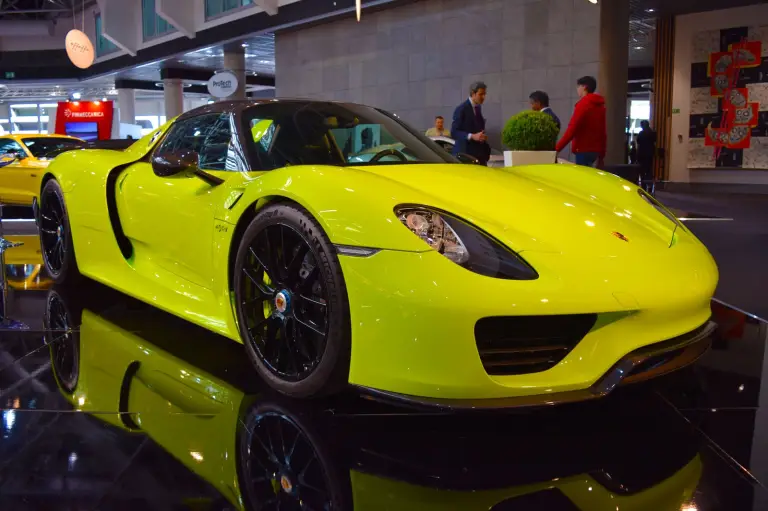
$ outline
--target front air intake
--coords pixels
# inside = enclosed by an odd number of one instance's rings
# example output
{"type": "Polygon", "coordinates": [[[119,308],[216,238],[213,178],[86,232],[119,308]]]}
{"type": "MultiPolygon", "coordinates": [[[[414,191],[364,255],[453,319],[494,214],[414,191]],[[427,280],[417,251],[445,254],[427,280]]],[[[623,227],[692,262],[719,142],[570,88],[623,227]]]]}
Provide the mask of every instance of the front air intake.
{"type": "Polygon", "coordinates": [[[515,375],[533,373],[548,370],[560,362],[584,337],[594,327],[598,314],[575,314],[569,315],[499,317],[483,318],[475,324],[475,338],[480,357],[486,372],[490,375],[515,375]]]}

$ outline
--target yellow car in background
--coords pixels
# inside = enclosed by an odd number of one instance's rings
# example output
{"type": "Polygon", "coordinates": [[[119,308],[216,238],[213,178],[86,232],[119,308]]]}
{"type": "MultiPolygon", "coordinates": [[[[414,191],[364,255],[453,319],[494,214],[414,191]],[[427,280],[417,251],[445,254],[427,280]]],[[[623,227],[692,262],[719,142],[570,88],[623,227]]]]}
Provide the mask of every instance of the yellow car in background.
{"type": "Polygon", "coordinates": [[[41,186],[42,172],[56,156],[65,151],[82,148],[86,145],[82,139],[61,135],[27,134],[0,136],[0,203],[7,204],[30,206],[33,198],[37,196],[41,186]]]}

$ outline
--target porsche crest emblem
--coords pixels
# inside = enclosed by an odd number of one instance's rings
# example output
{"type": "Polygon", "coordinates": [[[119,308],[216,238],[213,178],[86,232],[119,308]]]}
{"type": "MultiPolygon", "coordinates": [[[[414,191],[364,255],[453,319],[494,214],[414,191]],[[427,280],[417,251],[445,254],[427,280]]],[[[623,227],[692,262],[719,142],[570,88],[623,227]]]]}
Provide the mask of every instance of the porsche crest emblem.
{"type": "Polygon", "coordinates": [[[623,241],[628,242],[629,242],[629,240],[626,236],[619,232],[612,232],[612,235],[623,241]]]}

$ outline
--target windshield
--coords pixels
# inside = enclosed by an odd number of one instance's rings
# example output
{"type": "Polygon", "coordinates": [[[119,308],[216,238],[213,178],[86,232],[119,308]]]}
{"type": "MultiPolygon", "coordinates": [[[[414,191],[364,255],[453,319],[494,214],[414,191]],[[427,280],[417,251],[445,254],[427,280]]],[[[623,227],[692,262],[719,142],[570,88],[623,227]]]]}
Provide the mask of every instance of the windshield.
{"type": "Polygon", "coordinates": [[[40,159],[50,159],[67,150],[78,149],[85,146],[84,142],[77,139],[73,139],[60,137],[37,137],[33,138],[26,138],[22,140],[34,158],[40,159]]]}
{"type": "Polygon", "coordinates": [[[286,101],[261,104],[247,109],[243,114],[248,148],[255,170],[267,170],[290,165],[385,165],[431,163],[458,163],[455,159],[432,141],[409,127],[393,116],[377,109],[358,105],[317,102],[286,101]]]}

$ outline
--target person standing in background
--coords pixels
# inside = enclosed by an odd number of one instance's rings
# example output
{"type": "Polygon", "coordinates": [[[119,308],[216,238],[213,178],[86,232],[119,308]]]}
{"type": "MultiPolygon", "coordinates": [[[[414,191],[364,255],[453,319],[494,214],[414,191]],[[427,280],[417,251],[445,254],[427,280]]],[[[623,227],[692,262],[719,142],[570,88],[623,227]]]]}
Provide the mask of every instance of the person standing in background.
{"type": "Polygon", "coordinates": [[[606,148],[607,135],[606,130],[606,110],[604,98],[600,95],[595,93],[597,82],[594,77],[586,76],[577,80],[577,93],[581,99],[576,103],[573,115],[564,134],[556,146],[556,152],[560,152],[572,143],[571,149],[575,156],[577,165],[603,167],[606,148]]]}
{"type": "Polygon", "coordinates": [[[549,98],[548,94],[542,91],[535,91],[530,94],[529,98],[532,110],[539,111],[551,116],[557,126],[559,134],[561,127],[561,122],[559,118],[549,106],[549,98]]]}
{"type": "Polygon", "coordinates": [[[632,140],[629,145],[629,149],[628,153],[629,161],[630,164],[637,164],[637,145],[635,140],[632,140]]]}
{"type": "Polygon", "coordinates": [[[640,166],[641,178],[643,182],[643,187],[647,189],[651,187],[654,179],[653,167],[657,138],[656,132],[650,126],[650,122],[644,119],[641,123],[641,131],[637,137],[637,160],[640,166]]]}
{"type": "Polygon", "coordinates": [[[426,136],[431,137],[443,136],[444,137],[450,137],[451,135],[449,130],[444,129],[444,118],[441,116],[437,116],[435,119],[434,126],[426,131],[426,136]]]}
{"type": "Polygon", "coordinates": [[[460,153],[465,153],[476,158],[481,165],[487,165],[491,151],[485,132],[485,120],[482,114],[481,106],[484,102],[487,92],[487,85],[482,82],[474,82],[470,88],[470,97],[454,110],[451,132],[455,138],[455,142],[452,153],[456,156],[460,153]]]}

